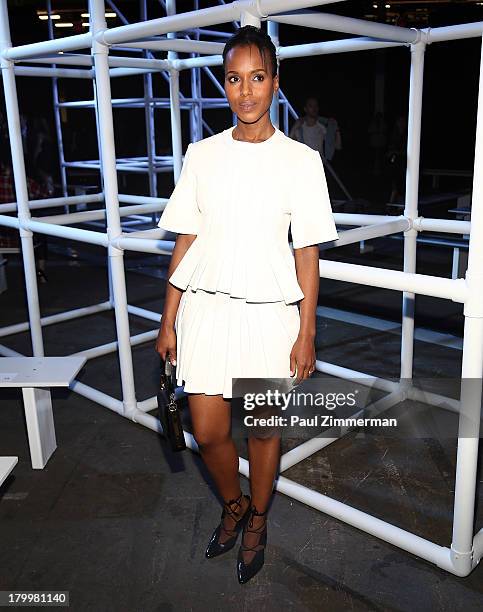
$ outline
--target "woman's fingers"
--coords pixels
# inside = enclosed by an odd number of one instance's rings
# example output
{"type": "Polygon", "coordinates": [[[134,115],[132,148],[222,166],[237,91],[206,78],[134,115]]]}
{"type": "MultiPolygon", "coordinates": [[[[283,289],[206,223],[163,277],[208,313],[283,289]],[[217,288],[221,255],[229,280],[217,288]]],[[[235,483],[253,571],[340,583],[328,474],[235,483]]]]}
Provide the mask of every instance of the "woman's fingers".
{"type": "Polygon", "coordinates": [[[174,366],[176,366],[177,362],[177,356],[176,347],[171,347],[168,352],[171,364],[174,366]]]}

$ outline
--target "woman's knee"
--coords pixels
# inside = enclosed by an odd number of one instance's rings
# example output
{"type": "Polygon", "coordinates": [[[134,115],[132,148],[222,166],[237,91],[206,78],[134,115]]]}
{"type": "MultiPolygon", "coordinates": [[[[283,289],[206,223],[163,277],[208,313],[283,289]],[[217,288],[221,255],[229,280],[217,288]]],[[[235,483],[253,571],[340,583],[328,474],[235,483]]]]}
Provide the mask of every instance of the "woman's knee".
{"type": "Polygon", "coordinates": [[[203,448],[207,448],[216,446],[225,443],[230,440],[230,435],[228,431],[221,431],[217,428],[203,427],[198,429],[194,428],[193,435],[199,447],[203,448]]]}

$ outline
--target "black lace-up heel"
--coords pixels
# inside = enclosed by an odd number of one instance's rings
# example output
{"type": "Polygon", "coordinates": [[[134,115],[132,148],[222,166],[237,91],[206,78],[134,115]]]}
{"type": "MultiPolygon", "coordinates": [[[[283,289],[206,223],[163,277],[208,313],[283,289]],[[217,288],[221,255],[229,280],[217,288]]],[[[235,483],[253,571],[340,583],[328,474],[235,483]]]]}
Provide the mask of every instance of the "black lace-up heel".
{"type": "Polygon", "coordinates": [[[263,525],[253,530],[253,516],[263,516],[267,514],[267,510],[264,512],[258,512],[255,506],[250,507],[250,520],[244,526],[243,531],[243,535],[248,532],[261,534],[258,543],[252,547],[244,546],[243,540],[238,552],[237,567],[237,571],[239,583],[243,584],[249,581],[254,575],[260,571],[264,563],[264,552],[267,541],[267,523],[266,518],[263,525]],[[255,555],[252,560],[247,565],[244,561],[242,554],[247,551],[255,551],[255,555]]]}
{"type": "Polygon", "coordinates": [[[251,504],[251,500],[250,496],[240,493],[239,497],[224,503],[221,517],[221,521],[213,533],[205,553],[205,558],[212,558],[220,555],[231,549],[235,544],[240,531],[249,515],[251,504]],[[223,521],[227,513],[236,523],[233,529],[228,529],[224,526],[223,521]],[[244,514],[240,515],[241,507],[242,509],[241,500],[244,496],[248,501],[248,507],[244,514]],[[219,542],[220,535],[222,531],[231,537],[224,543],[219,542]],[[232,509],[232,505],[237,506],[236,510],[232,509]]]}

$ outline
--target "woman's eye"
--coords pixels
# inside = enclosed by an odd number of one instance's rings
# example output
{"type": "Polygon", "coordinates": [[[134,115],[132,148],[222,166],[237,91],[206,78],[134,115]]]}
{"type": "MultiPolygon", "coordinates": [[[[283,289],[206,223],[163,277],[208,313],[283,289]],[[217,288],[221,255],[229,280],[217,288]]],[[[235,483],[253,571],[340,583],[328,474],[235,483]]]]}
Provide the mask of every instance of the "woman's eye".
{"type": "MultiPolygon", "coordinates": [[[[232,79],[236,79],[240,78],[236,76],[232,76],[227,78],[230,83],[237,82],[232,79]]],[[[262,82],[264,79],[264,75],[262,74],[258,74],[253,77],[255,78],[259,78],[262,82]]]]}

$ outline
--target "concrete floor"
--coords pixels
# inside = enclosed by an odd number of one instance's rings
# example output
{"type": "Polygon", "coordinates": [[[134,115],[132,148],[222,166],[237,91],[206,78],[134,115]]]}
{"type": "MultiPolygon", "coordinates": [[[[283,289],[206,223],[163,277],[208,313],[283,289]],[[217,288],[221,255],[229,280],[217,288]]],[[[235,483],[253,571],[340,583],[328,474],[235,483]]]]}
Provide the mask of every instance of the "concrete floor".
{"type": "MultiPolygon", "coordinates": [[[[265,568],[248,584],[240,587],[235,577],[236,548],[220,559],[205,560],[203,552],[222,511],[201,458],[190,451],[175,456],[166,454],[157,434],[67,390],[54,390],[53,399],[58,447],[44,470],[31,470],[22,405],[17,391],[2,391],[0,398],[0,455],[19,455],[19,463],[0,491],[0,590],[70,590],[70,609],[128,612],[230,610],[401,610],[480,610],[483,606],[483,566],[478,567],[468,578],[458,578],[388,544],[280,494],[275,494],[270,514],[265,568]]],[[[450,544],[456,444],[452,439],[401,440],[352,434],[283,473],[287,477],[440,544],[450,544]]],[[[319,319],[317,342],[318,358],[343,366],[390,378],[398,376],[400,340],[398,333],[324,317],[319,319]]],[[[106,300],[106,278],[102,250],[82,245],[81,252],[90,256],[82,261],[66,256],[62,242],[54,242],[47,265],[48,283],[39,285],[43,315],[106,300]]],[[[400,293],[322,280],[320,305],[400,321],[400,293]]],[[[44,328],[47,355],[62,355],[110,341],[116,336],[112,313],[101,314],[44,328]]],[[[164,287],[162,259],[130,254],[127,261],[129,303],[161,312],[164,287]]],[[[425,341],[415,342],[415,377],[458,376],[462,351],[425,341]]],[[[462,306],[418,296],[416,325],[457,336],[462,332],[462,306]]],[[[26,320],[21,268],[13,257],[8,265],[9,290],[0,296],[1,325],[26,320]]],[[[120,399],[117,356],[111,355],[88,362],[78,379],[120,399]]],[[[133,348],[138,399],[142,400],[156,393],[158,360],[151,344],[133,348]]],[[[382,239],[375,252],[360,257],[355,246],[338,250],[337,259],[400,269],[401,242],[382,239]]],[[[450,276],[450,251],[421,247],[419,272],[450,276]]],[[[30,355],[27,333],[6,338],[5,345],[30,355]]],[[[151,322],[131,316],[132,334],[155,328],[151,322]]],[[[483,526],[482,490],[479,486],[476,528],[483,526]]],[[[242,486],[247,493],[248,481],[242,477],[242,486]]],[[[247,456],[243,442],[239,453],[247,456]]]]}

